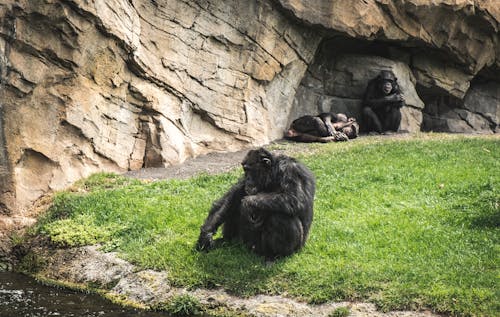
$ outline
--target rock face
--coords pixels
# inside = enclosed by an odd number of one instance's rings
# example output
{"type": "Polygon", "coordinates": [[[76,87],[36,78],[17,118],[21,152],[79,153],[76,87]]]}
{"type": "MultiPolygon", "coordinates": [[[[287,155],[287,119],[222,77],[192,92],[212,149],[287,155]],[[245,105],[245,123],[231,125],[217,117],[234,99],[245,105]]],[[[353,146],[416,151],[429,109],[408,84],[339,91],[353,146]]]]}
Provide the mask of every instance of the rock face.
{"type": "Polygon", "coordinates": [[[460,100],[452,97],[439,97],[429,98],[426,107],[427,111],[424,115],[422,130],[434,130],[460,132],[467,133],[499,133],[500,107],[500,86],[496,82],[487,81],[480,83],[472,83],[464,99],[460,100]]]}
{"type": "Polygon", "coordinates": [[[0,5],[0,15],[2,22],[0,41],[2,85],[0,130],[1,198],[2,210],[23,210],[47,191],[61,189],[78,179],[98,171],[122,171],[151,166],[163,166],[181,162],[188,157],[214,151],[231,151],[253,144],[263,144],[280,137],[286,124],[294,94],[320,39],[317,33],[288,19],[267,1],[122,1],[48,1],[3,1],[0,5]]]}
{"type": "Polygon", "coordinates": [[[500,88],[500,78],[498,71],[500,64],[500,45],[499,34],[500,8],[495,1],[480,1],[466,0],[444,1],[404,0],[394,1],[382,0],[348,1],[341,0],[317,1],[279,0],[283,7],[297,18],[309,24],[337,31],[325,36],[297,92],[292,113],[300,116],[306,112],[332,111],[348,113],[355,116],[359,113],[361,96],[369,79],[363,76],[373,77],[379,69],[392,69],[401,80],[401,73],[410,73],[410,81],[406,80],[401,86],[408,91],[415,90],[417,94],[404,95],[409,107],[402,109],[403,119],[401,129],[412,131],[474,132],[489,133],[498,131],[498,92],[500,88]],[[467,99],[476,104],[475,97],[483,95],[481,104],[484,108],[471,111],[465,104],[467,99]],[[471,82],[477,78],[486,81],[485,85],[469,89],[471,82]]]}
{"type": "Polygon", "coordinates": [[[408,106],[404,110],[402,128],[412,131],[420,130],[497,132],[499,119],[500,59],[499,21],[500,9],[495,0],[393,0],[267,1],[175,0],[161,1],[145,0],[60,0],[20,1],[4,0],[0,4],[0,207],[2,214],[18,216],[43,194],[66,187],[76,180],[98,171],[121,171],[176,164],[190,157],[216,151],[232,151],[280,138],[288,123],[298,115],[323,110],[341,111],[356,115],[359,110],[359,100],[368,80],[381,69],[392,69],[401,81],[408,106]]]}
{"type": "MultiPolygon", "coordinates": [[[[317,1],[291,0],[279,0],[283,7],[289,10],[298,18],[312,24],[320,25],[328,29],[335,30],[352,38],[361,38],[371,40],[383,40],[398,41],[408,47],[415,46],[433,48],[440,56],[444,54],[462,64],[466,70],[474,74],[478,72],[486,66],[495,64],[499,67],[499,40],[498,36],[500,16],[500,8],[496,0],[440,0],[436,1],[420,0],[361,0],[357,1],[343,0],[317,1]]],[[[423,56],[429,56],[428,52],[420,50],[423,56]]]]}

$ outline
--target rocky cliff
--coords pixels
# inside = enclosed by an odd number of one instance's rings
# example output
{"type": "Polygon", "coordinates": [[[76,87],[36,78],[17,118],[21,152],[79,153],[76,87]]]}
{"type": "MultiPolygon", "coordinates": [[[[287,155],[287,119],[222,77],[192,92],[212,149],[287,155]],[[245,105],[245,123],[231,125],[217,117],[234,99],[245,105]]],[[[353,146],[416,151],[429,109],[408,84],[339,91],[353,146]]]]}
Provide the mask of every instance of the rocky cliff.
{"type": "Polygon", "coordinates": [[[497,133],[500,119],[500,44],[499,37],[500,7],[497,0],[354,0],[307,1],[277,0],[224,1],[220,0],[60,0],[2,0],[0,6],[0,215],[18,216],[46,192],[63,188],[78,179],[98,171],[121,171],[175,164],[193,156],[215,151],[230,151],[279,139],[288,123],[298,115],[328,110],[358,114],[361,96],[368,80],[381,69],[392,69],[400,80],[407,103],[402,128],[411,131],[425,130],[497,133]]]}

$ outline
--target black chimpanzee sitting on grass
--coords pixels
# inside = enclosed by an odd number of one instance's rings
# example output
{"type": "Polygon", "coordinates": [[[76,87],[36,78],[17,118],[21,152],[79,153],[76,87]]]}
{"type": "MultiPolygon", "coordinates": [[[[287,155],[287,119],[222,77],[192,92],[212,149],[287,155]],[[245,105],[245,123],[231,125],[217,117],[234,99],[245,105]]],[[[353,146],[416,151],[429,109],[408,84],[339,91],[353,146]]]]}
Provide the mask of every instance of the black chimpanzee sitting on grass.
{"type": "Polygon", "coordinates": [[[401,114],[400,110],[405,104],[398,85],[396,76],[390,71],[381,71],[377,77],[369,81],[363,100],[363,108],[362,112],[363,118],[363,127],[366,132],[373,132],[382,133],[388,131],[392,131],[397,132],[399,128],[401,120],[401,114]]]}
{"type": "Polygon", "coordinates": [[[274,155],[263,148],[248,152],[242,163],[244,171],[244,177],[231,187],[225,195],[214,203],[203,225],[196,245],[196,249],[207,251],[217,246],[219,241],[240,241],[253,251],[269,260],[289,255],[299,250],[304,244],[307,238],[313,217],[313,204],[315,192],[315,177],[308,168],[293,158],[283,155],[274,155]],[[223,224],[222,238],[214,241],[212,237],[223,224]]]}

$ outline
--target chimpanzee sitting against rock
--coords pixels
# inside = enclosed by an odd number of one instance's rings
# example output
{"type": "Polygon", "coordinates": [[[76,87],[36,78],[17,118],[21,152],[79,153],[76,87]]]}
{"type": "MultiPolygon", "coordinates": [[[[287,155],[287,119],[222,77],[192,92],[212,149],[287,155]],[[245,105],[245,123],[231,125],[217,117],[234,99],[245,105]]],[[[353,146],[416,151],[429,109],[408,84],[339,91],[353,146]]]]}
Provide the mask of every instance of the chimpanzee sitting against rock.
{"type": "Polygon", "coordinates": [[[214,203],[203,225],[196,246],[197,250],[207,251],[217,246],[220,241],[240,241],[256,253],[270,260],[289,255],[299,250],[305,244],[313,217],[313,203],[315,191],[315,178],[309,169],[293,158],[283,155],[274,155],[262,148],[248,152],[242,163],[244,175],[225,195],[214,203]],[[222,238],[214,241],[212,237],[223,224],[222,238]]]}
{"type": "Polygon", "coordinates": [[[354,118],[349,118],[344,114],[340,113],[336,114],[330,112],[322,113],[317,116],[305,115],[293,121],[290,127],[286,132],[284,137],[287,139],[299,142],[323,142],[321,143],[340,141],[345,141],[356,138],[358,136],[359,126],[354,118]]]}
{"type": "Polygon", "coordinates": [[[399,86],[396,78],[392,71],[381,71],[377,77],[369,81],[363,100],[363,126],[367,132],[373,132],[382,133],[388,131],[392,131],[397,132],[399,128],[401,120],[401,114],[400,109],[405,103],[400,92],[399,86]]]}

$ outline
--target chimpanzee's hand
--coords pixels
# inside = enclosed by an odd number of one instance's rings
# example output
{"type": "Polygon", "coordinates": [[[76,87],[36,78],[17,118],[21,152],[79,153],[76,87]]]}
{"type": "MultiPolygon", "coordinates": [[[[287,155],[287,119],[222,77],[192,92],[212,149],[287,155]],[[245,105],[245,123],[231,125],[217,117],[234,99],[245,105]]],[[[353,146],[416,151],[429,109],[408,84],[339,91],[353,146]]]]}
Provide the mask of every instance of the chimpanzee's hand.
{"type": "Polygon", "coordinates": [[[345,134],[341,132],[337,131],[334,135],[335,141],[339,142],[348,141],[349,139],[346,134],[345,134]]]}
{"type": "Polygon", "coordinates": [[[248,223],[254,228],[258,228],[263,224],[264,220],[264,214],[259,210],[256,207],[259,203],[258,195],[250,195],[242,198],[242,208],[241,210],[242,214],[246,219],[248,223]]]}
{"type": "Polygon", "coordinates": [[[257,203],[257,195],[248,195],[244,197],[243,198],[241,201],[243,210],[252,209],[257,203]]]}
{"type": "Polygon", "coordinates": [[[213,234],[210,232],[205,232],[201,231],[201,232],[196,245],[196,250],[201,251],[208,251],[214,248],[214,242],[212,236],[213,234]]]}

